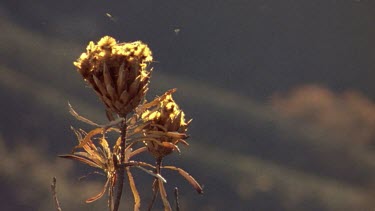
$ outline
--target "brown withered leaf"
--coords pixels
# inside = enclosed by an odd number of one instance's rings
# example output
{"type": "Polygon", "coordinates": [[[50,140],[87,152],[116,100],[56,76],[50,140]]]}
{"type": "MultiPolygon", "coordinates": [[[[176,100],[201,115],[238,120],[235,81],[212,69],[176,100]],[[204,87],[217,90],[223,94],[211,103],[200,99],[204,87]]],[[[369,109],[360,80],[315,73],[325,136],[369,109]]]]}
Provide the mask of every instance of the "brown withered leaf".
{"type": "MultiPolygon", "coordinates": [[[[92,130],[82,139],[81,140],[78,136],[79,142],[80,143],[76,146],[75,146],[73,151],[74,153],[75,149],[79,148],[83,148],[83,147],[88,145],[89,143],[91,147],[92,145],[93,147],[95,151],[96,148],[94,144],[93,146],[91,140],[91,138],[94,136],[99,134],[103,134],[103,130],[105,130],[102,128],[97,128],[93,130],[92,130]]],[[[89,152],[88,152],[88,153],[92,154],[89,152]]]]}
{"type": "Polygon", "coordinates": [[[81,116],[75,111],[70,103],[68,103],[69,109],[70,114],[78,120],[93,126],[98,127],[100,126],[96,123],[86,118],[81,116]]]}
{"type": "Polygon", "coordinates": [[[146,110],[154,106],[158,106],[158,104],[162,101],[169,95],[175,92],[176,92],[177,89],[175,88],[173,89],[171,89],[165,92],[163,95],[156,98],[152,101],[139,106],[136,108],[136,112],[137,114],[141,114],[146,110]]]}
{"type": "Polygon", "coordinates": [[[72,154],[67,154],[65,155],[59,155],[59,157],[64,158],[75,160],[79,161],[80,162],[84,163],[93,167],[100,168],[102,167],[95,162],[87,158],[72,154]]]}
{"type": "Polygon", "coordinates": [[[188,173],[184,170],[180,168],[173,166],[162,166],[161,168],[173,170],[178,171],[178,173],[186,179],[195,189],[199,194],[202,194],[203,192],[203,190],[199,183],[188,173]]]}
{"type": "Polygon", "coordinates": [[[134,179],[130,171],[129,167],[127,167],[126,170],[128,177],[130,187],[133,195],[134,201],[134,211],[139,211],[140,209],[141,201],[139,193],[136,187],[134,179]]]}
{"type": "Polygon", "coordinates": [[[62,155],[58,156],[60,157],[78,161],[93,167],[101,169],[106,173],[107,179],[102,191],[96,195],[86,200],[87,204],[93,202],[97,200],[103,196],[107,189],[109,189],[110,194],[109,198],[112,199],[111,190],[114,186],[115,180],[115,175],[116,169],[115,164],[118,161],[115,161],[116,157],[112,155],[111,149],[110,149],[107,141],[102,134],[104,128],[97,128],[87,133],[82,130],[79,131],[74,129],[75,134],[79,140],[79,144],[73,150],[72,154],[62,155]],[[93,143],[92,138],[99,133],[101,136],[98,141],[99,145],[97,146],[93,143]],[[83,149],[83,151],[75,151],[78,149],[83,149]]]}
{"type": "Polygon", "coordinates": [[[96,195],[90,198],[85,201],[87,203],[91,203],[99,199],[103,196],[107,189],[110,182],[110,178],[108,178],[101,192],[100,192],[96,195]]]}
{"type": "Polygon", "coordinates": [[[157,182],[159,187],[159,192],[164,206],[164,210],[167,211],[172,211],[172,209],[169,202],[167,198],[167,194],[165,189],[164,184],[159,178],[157,182]]]}

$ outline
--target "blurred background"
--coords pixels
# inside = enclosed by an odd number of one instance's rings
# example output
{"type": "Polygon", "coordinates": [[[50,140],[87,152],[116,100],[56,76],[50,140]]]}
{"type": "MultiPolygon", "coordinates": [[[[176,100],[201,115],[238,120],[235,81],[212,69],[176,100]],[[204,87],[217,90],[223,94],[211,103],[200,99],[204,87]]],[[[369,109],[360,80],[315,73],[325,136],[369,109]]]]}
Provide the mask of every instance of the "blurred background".
{"type": "MultiPolygon", "coordinates": [[[[81,114],[98,123],[105,123],[104,107],[93,92],[83,81],[72,64],[85,49],[89,41],[97,41],[104,35],[111,35],[121,42],[141,40],[149,45],[154,55],[154,70],[147,99],[151,99],[171,88],[178,88],[175,98],[189,118],[194,119],[189,130],[189,148],[181,146],[182,153],[167,157],[164,164],[184,168],[204,186],[205,195],[198,195],[183,178],[174,172],[165,172],[169,197],[173,202],[173,187],[179,187],[181,210],[375,210],[375,184],[375,2],[368,0],[283,0],[209,0],[205,1],[145,0],[48,1],[44,0],[22,1],[3,0],[0,4],[0,105],[0,206],[2,210],[55,210],[49,189],[53,176],[57,176],[57,191],[63,210],[105,210],[106,198],[87,205],[83,201],[99,192],[104,184],[106,178],[95,174],[80,182],[78,178],[94,170],[79,163],[57,158],[57,154],[68,154],[77,141],[69,126],[86,129],[90,127],[74,119],[68,112],[68,101],[81,114]]],[[[142,194],[143,211],[151,199],[151,178],[135,168],[136,183],[142,194]]],[[[131,210],[132,199],[127,185],[121,210],[131,210]]],[[[154,210],[163,210],[159,201],[154,210]]],[[[150,157],[144,156],[147,161],[152,162],[150,157]]]]}

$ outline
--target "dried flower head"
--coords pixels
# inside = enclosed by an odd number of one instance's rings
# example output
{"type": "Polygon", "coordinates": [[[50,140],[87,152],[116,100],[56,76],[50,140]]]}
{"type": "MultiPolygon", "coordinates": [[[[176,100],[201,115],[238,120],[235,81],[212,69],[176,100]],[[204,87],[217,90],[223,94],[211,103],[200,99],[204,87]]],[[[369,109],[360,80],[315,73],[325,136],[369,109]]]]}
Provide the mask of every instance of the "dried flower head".
{"type": "Polygon", "coordinates": [[[78,69],[78,71],[86,81],[90,84],[109,110],[122,116],[126,116],[130,112],[138,105],[145,95],[148,89],[148,83],[151,71],[148,69],[148,65],[152,60],[152,53],[148,46],[140,41],[129,43],[117,43],[115,39],[105,35],[97,44],[90,42],[86,50],[74,64],[78,69]]]}
{"type": "Polygon", "coordinates": [[[142,113],[141,118],[147,125],[144,129],[145,143],[148,149],[154,157],[161,158],[169,154],[174,150],[180,150],[177,146],[178,143],[181,142],[188,145],[185,140],[187,137],[186,133],[188,126],[191,121],[186,122],[184,113],[175,102],[172,97],[173,91],[170,91],[161,97],[157,98],[152,102],[157,105],[150,109],[146,110],[142,113]]]}
{"type": "Polygon", "coordinates": [[[134,199],[134,211],[140,211],[141,199],[130,169],[134,167],[142,170],[154,177],[153,189],[153,198],[149,206],[150,210],[158,193],[160,194],[165,210],[172,210],[167,198],[167,193],[164,186],[165,180],[161,174],[161,169],[176,171],[190,183],[198,193],[203,193],[202,187],[192,176],[183,169],[173,166],[164,166],[162,162],[163,158],[175,150],[180,151],[177,143],[189,144],[185,141],[187,137],[186,133],[191,120],[186,121],[184,112],[179,107],[171,96],[177,89],[169,90],[163,95],[147,103],[143,99],[148,89],[151,70],[148,66],[152,59],[152,53],[146,44],[139,41],[128,43],[117,43],[114,38],[105,35],[98,43],[90,42],[86,50],[74,64],[85,81],[92,87],[106,107],[106,113],[110,123],[101,125],[81,116],[70,107],[71,114],[79,120],[96,127],[88,133],[82,130],[74,130],[79,142],[71,154],[61,155],[60,157],[76,160],[101,170],[106,174],[107,180],[102,191],[97,195],[86,200],[87,203],[92,202],[100,198],[108,191],[108,206],[110,211],[117,211],[121,200],[125,172],[128,176],[128,180],[134,199]],[[155,166],[142,161],[136,161],[131,158],[136,155],[148,151],[157,159],[155,166]],[[110,146],[104,135],[111,130],[118,136],[116,143],[110,146]],[[147,146],[138,146],[140,142],[147,146]]]}

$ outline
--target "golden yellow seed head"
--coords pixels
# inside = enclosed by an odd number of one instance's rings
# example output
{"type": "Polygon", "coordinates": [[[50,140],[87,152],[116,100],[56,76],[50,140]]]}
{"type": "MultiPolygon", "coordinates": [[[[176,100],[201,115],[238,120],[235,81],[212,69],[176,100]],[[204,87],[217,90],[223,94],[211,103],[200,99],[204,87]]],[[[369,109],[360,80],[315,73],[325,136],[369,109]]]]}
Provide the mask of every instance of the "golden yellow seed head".
{"type": "Polygon", "coordinates": [[[148,82],[150,77],[150,70],[148,70],[149,63],[152,62],[152,53],[148,46],[140,41],[128,43],[117,43],[115,39],[109,36],[105,36],[96,43],[91,41],[88,45],[85,52],[73,63],[86,82],[90,84],[109,110],[123,116],[127,114],[137,106],[143,98],[147,91],[148,82]]]}
{"type": "Polygon", "coordinates": [[[153,124],[157,124],[163,126],[167,131],[172,132],[178,132],[183,133],[187,131],[187,127],[188,125],[185,121],[185,115],[184,113],[175,102],[173,99],[171,94],[167,94],[165,98],[160,101],[157,109],[153,109],[152,111],[148,110],[146,111],[142,114],[142,118],[144,122],[152,122],[153,124]]]}
{"type": "Polygon", "coordinates": [[[188,123],[185,121],[185,117],[184,113],[175,102],[172,97],[171,92],[170,94],[164,95],[163,98],[158,98],[160,103],[151,110],[147,110],[142,113],[141,117],[143,121],[150,124],[145,129],[145,135],[146,139],[145,143],[151,153],[154,157],[160,158],[172,153],[174,149],[176,149],[176,144],[186,138],[186,133],[190,120],[188,123]],[[151,137],[157,140],[157,142],[153,141],[147,141],[147,137],[151,137]]]}

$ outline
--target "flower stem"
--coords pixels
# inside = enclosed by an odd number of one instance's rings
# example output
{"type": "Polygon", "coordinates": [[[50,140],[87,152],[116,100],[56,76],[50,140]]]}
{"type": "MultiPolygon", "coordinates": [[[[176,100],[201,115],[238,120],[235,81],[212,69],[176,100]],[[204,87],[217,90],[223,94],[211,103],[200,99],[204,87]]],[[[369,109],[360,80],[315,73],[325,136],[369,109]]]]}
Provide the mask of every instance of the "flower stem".
{"type": "MultiPolygon", "coordinates": [[[[118,211],[123,191],[123,186],[125,175],[125,168],[118,168],[116,172],[117,184],[116,190],[117,188],[114,204],[113,211],[118,211]]],[[[120,127],[121,133],[120,153],[120,157],[121,161],[120,165],[125,163],[125,157],[126,139],[127,125],[126,121],[126,117],[124,117],[120,127]]]]}
{"type": "MultiPolygon", "coordinates": [[[[159,181],[160,183],[159,179],[155,178],[154,180],[153,187],[153,194],[152,199],[149,205],[147,210],[150,211],[151,211],[152,208],[155,202],[157,195],[159,191],[159,181]]],[[[157,158],[156,163],[155,175],[156,174],[160,174],[161,166],[162,159],[161,158],[157,158]]]]}

